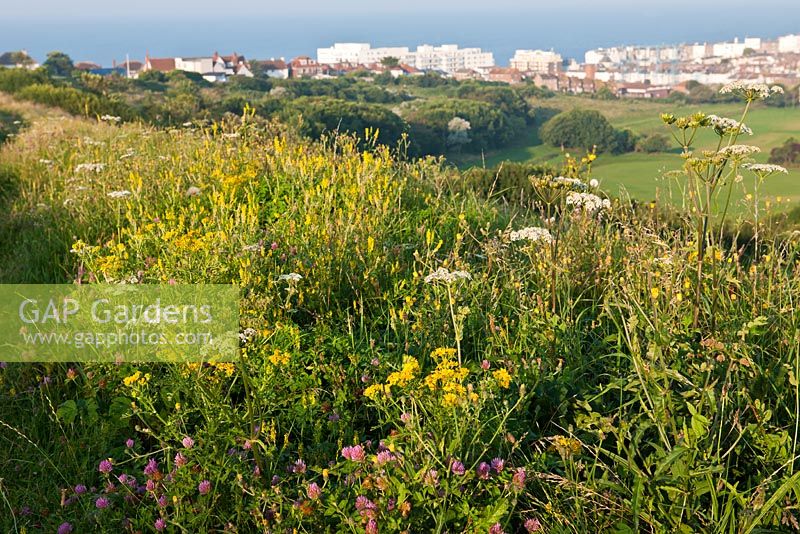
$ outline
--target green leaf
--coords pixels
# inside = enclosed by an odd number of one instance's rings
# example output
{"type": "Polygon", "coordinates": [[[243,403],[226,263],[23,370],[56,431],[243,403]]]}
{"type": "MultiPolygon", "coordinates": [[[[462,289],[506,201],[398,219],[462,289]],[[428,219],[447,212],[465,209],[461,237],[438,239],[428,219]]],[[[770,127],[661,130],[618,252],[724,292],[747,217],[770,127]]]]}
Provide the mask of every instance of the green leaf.
{"type": "Polygon", "coordinates": [[[75,420],[78,414],[78,408],[76,402],[73,400],[68,400],[61,404],[58,409],[56,413],[57,417],[63,421],[67,424],[72,424],[75,420]]]}

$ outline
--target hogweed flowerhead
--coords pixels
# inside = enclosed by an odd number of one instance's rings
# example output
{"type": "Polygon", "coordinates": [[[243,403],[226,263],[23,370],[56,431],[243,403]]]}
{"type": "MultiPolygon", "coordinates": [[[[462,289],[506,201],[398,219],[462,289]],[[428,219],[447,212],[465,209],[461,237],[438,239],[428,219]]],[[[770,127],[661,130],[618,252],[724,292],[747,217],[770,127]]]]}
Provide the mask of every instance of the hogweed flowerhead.
{"type": "Polygon", "coordinates": [[[451,271],[445,268],[441,267],[435,271],[427,275],[424,279],[425,283],[429,284],[440,283],[451,284],[461,280],[471,280],[472,278],[471,274],[463,270],[451,271]]]}
{"type": "Polygon", "coordinates": [[[509,234],[510,241],[514,242],[524,240],[532,242],[542,242],[548,244],[552,243],[553,239],[552,235],[548,229],[539,227],[527,227],[519,230],[513,231],[509,234]]]}
{"type": "Polygon", "coordinates": [[[709,121],[709,126],[715,129],[718,135],[722,135],[744,133],[748,135],[753,135],[752,129],[740,122],[734,119],[719,116],[712,114],[707,117],[709,121]]]}
{"type": "Polygon", "coordinates": [[[737,80],[724,85],[720,90],[720,94],[732,94],[743,98],[748,101],[760,100],[768,98],[773,95],[778,94],[783,94],[783,88],[777,85],[771,87],[766,84],[757,82],[742,80],[737,80]]]}
{"type": "Polygon", "coordinates": [[[740,159],[760,152],[761,150],[759,147],[751,145],[736,144],[725,147],[718,152],[721,156],[736,159],[740,159]]]}
{"type": "Polygon", "coordinates": [[[772,174],[779,173],[788,174],[788,170],[780,165],[771,164],[749,163],[744,163],[742,167],[763,178],[772,174]]]}
{"type": "Polygon", "coordinates": [[[591,215],[596,214],[604,210],[610,209],[611,205],[610,201],[609,201],[591,193],[569,192],[566,198],[566,204],[573,207],[576,212],[582,212],[591,215]]]}

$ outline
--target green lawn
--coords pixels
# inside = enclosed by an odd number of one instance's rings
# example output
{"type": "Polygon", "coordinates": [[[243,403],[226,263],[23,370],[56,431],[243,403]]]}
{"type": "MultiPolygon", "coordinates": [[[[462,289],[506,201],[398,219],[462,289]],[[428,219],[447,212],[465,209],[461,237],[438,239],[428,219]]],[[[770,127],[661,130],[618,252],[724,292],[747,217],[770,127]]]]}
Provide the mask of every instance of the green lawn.
{"type": "MultiPolygon", "coordinates": [[[[662,177],[664,171],[680,169],[681,160],[677,152],[652,154],[632,153],[619,155],[601,154],[595,166],[595,175],[602,183],[605,190],[612,194],[628,193],[632,198],[643,200],[669,197],[670,188],[674,189],[680,185],[662,177]]],[[[735,104],[681,106],[668,103],[620,100],[602,101],[560,95],[554,98],[536,101],[535,106],[566,110],[578,107],[600,110],[617,128],[628,128],[639,134],[669,133],[659,116],[663,111],[683,115],[698,111],[736,118],[740,117],[743,106],[735,104]]],[[[739,142],[761,146],[763,152],[755,159],[766,163],[770,150],[792,136],[800,137],[800,108],[773,108],[757,106],[749,112],[746,122],[755,132],[753,136],[743,136],[739,142]]],[[[529,162],[558,162],[561,157],[559,149],[541,143],[532,127],[519,145],[479,157],[469,156],[455,162],[461,167],[483,166],[492,167],[504,161],[529,162]]],[[[784,207],[800,204],[800,170],[792,169],[788,175],[773,176],[762,187],[762,197],[776,204],[780,196],[780,205],[784,207]]],[[[745,176],[745,180],[735,188],[734,197],[738,203],[752,187],[751,177],[745,176]]],[[[709,132],[695,143],[697,148],[712,148],[716,136],[709,132]]]]}

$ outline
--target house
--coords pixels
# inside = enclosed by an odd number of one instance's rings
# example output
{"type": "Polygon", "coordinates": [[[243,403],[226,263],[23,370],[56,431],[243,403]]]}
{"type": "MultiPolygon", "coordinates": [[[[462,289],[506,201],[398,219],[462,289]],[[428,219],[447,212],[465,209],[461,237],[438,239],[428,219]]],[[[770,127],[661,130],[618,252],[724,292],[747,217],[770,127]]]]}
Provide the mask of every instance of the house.
{"type": "Polygon", "coordinates": [[[423,74],[419,69],[403,63],[399,63],[398,65],[390,67],[389,70],[390,74],[395,78],[402,76],[419,76],[423,74]]]}
{"type": "Polygon", "coordinates": [[[520,71],[514,68],[508,68],[496,67],[489,70],[487,80],[493,82],[499,82],[512,84],[522,83],[522,75],[520,71]]]}
{"type": "Polygon", "coordinates": [[[617,96],[621,98],[634,98],[641,99],[664,98],[670,95],[671,89],[666,86],[653,86],[648,82],[643,83],[632,83],[618,84],[616,91],[617,96]]]}
{"type": "Polygon", "coordinates": [[[185,58],[179,57],[175,57],[175,69],[200,74],[206,81],[213,82],[223,82],[227,81],[227,68],[225,62],[216,52],[212,57],[205,56],[185,58]]]}
{"type": "Polygon", "coordinates": [[[558,75],[535,73],[532,78],[531,78],[536,86],[546,88],[552,91],[559,91],[559,79],[558,75]]]}
{"type": "Polygon", "coordinates": [[[481,74],[477,71],[473,69],[467,69],[465,68],[456,70],[452,75],[453,79],[458,81],[473,80],[482,80],[483,78],[481,74]]]}
{"type": "Polygon", "coordinates": [[[308,56],[299,56],[290,61],[289,68],[289,74],[291,78],[312,77],[320,76],[326,73],[327,69],[326,66],[320,64],[308,56]]]}
{"type": "Polygon", "coordinates": [[[88,71],[95,70],[101,68],[101,66],[97,64],[90,62],[78,62],[74,63],[75,70],[88,71]]]}
{"type": "Polygon", "coordinates": [[[561,92],[566,92],[576,94],[582,94],[586,93],[591,94],[595,93],[600,87],[605,86],[604,83],[594,79],[590,79],[564,74],[558,74],[558,90],[561,92]]]}
{"type": "Polygon", "coordinates": [[[151,58],[148,53],[146,54],[144,66],[141,70],[145,72],[150,71],[162,72],[167,73],[176,70],[176,58],[151,58]]]}
{"type": "Polygon", "coordinates": [[[134,77],[143,69],[144,65],[142,62],[133,60],[127,60],[118,64],[115,59],[112,63],[112,67],[124,69],[128,77],[134,77]]]}
{"type": "Polygon", "coordinates": [[[248,63],[243,55],[240,55],[235,52],[229,56],[219,56],[217,52],[214,52],[214,59],[221,58],[225,65],[226,75],[231,76],[238,76],[253,77],[253,74],[248,63]]]}
{"type": "Polygon", "coordinates": [[[283,58],[278,59],[272,58],[269,60],[257,61],[253,61],[253,68],[257,68],[265,76],[269,78],[286,79],[289,77],[289,67],[283,58]]]}

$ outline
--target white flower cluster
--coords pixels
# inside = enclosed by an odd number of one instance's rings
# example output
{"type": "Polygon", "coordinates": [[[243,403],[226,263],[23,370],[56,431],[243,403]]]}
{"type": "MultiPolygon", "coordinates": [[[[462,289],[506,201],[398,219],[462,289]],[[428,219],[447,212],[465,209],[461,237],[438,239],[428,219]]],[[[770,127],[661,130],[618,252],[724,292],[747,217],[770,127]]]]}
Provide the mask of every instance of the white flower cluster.
{"type": "Polygon", "coordinates": [[[769,98],[772,94],[781,94],[785,91],[779,86],[774,86],[770,87],[766,84],[751,81],[737,80],[724,85],[720,90],[720,94],[735,94],[747,98],[748,100],[763,99],[769,98]]]}
{"type": "Polygon", "coordinates": [[[737,144],[728,146],[719,151],[719,155],[720,154],[727,157],[743,157],[751,155],[760,152],[760,148],[756,146],[748,145],[743,145],[737,144]]]}
{"type": "Polygon", "coordinates": [[[788,170],[780,165],[752,163],[753,164],[747,164],[741,165],[745,168],[756,174],[765,176],[776,173],[781,173],[788,174],[788,170]]]}
{"type": "Polygon", "coordinates": [[[239,333],[239,339],[242,344],[246,344],[252,340],[257,334],[256,330],[248,327],[243,330],[244,331],[239,333]]]}
{"type": "Polygon", "coordinates": [[[75,172],[77,173],[85,171],[100,173],[105,167],[105,164],[101,163],[80,163],[75,168],[75,172]]]}
{"type": "Polygon", "coordinates": [[[39,158],[39,163],[42,164],[46,165],[50,165],[53,163],[52,160],[41,158],[40,160],[39,158]]]}
{"type": "Polygon", "coordinates": [[[242,248],[243,251],[248,252],[256,252],[261,250],[262,246],[260,243],[256,243],[258,244],[247,245],[242,248]]]}
{"type": "Polygon", "coordinates": [[[279,275],[278,280],[281,281],[285,281],[291,283],[295,283],[300,281],[304,277],[297,273],[291,272],[291,273],[279,275]]]}
{"type": "Polygon", "coordinates": [[[106,114],[107,115],[102,115],[100,118],[101,121],[117,123],[121,121],[121,117],[117,116],[114,116],[106,114]]]}
{"type": "Polygon", "coordinates": [[[593,214],[612,207],[608,199],[604,199],[591,193],[570,192],[566,198],[566,204],[573,207],[577,210],[581,210],[587,213],[593,214]]]}
{"type": "Polygon", "coordinates": [[[527,227],[510,233],[510,241],[514,242],[524,240],[535,242],[541,241],[548,244],[553,242],[552,235],[548,229],[539,227],[527,227]]]}
{"type": "Polygon", "coordinates": [[[452,283],[462,279],[467,280],[471,280],[472,278],[469,272],[463,271],[450,271],[446,268],[440,267],[435,271],[426,276],[424,282],[430,284],[438,282],[452,283]]]}
{"type": "Polygon", "coordinates": [[[585,191],[589,188],[585,183],[578,179],[558,176],[554,177],[550,180],[554,186],[559,187],[581,191],[585,191]]]}
{"type": "Polygon", "coordinates": [[[107,196],[113,199],[123,199],[128,197],[132,194],[130,191],[126,190],[121,190],[117,191],[113,191],[108,193],[107,196]]]}
{"type": "Polygon", "coordinates": [[[712,114],[707,116],[710,122],[710,125],[714,128],[725,134],[738,133],[744,133],[748,135],[753,135],[752,129],[737,120],[729,118],[717,116],[712,114]]]}

